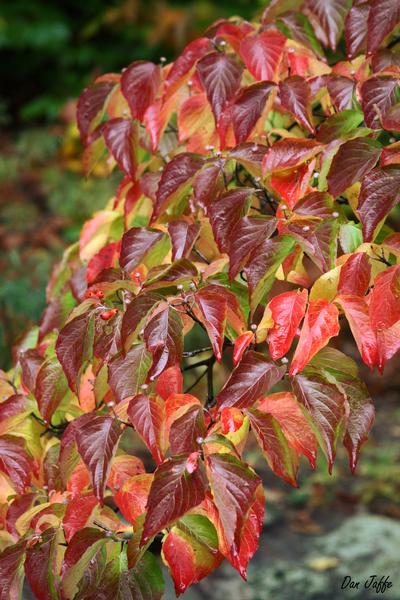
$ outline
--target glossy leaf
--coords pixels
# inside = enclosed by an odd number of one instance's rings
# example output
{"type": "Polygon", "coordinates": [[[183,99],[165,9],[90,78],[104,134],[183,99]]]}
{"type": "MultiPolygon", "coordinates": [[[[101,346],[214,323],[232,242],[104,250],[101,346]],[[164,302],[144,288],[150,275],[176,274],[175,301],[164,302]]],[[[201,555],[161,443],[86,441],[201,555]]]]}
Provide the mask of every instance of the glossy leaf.
{"type": "Polygon", "coordinates": [[[335,197],[339,196],[348,188],[358,181],[362,181],[364,176],[371,171],[379,159],[381,152],[380,145],[373,140],[366,138],[358,138],[350,141],[343,144],[333,159],[328,178],[329,192],[335,197]]]}
{"type": "Polygon", "coordinates": [[[255,191],[251,188],[238,188],[224,193],[218,197],[214,203],[210,207],[210,221],[213,231],[215,239],[221,251],[226,253],[230,246],[233,232],[242,217],[246,214],[250,200],[250,196],[255,191]]]}
{"type": "Polygon", "coordinates": [[[93,319],[90,314],[85,313],[69,321],[61,331],[57,339],[56,346],[56,352],[58,360],[62,366],[70,387],[75,392],[79,392],[80,376],[83,372],[86,361],[91,352],[92,339],[93,333],[93,319]]]}
{"type": "Polygon", "coordinates": [[[270,172],[283,170],[297,166],[309,160],[319,153],[323,149],[323,145],[313,139],[299,138],[287,138],[278,142],[271,147],[266,154],[263,160],[263,171],[265,174],[270,172]]]}
{"type": "Polygon", "coordinates": [[[358,202],[357,211],[360,220],[363,226],[363,235],[364,241],[372,241],[376,235],[377,231],[383,220],[394,206],[399,202],[400,196],[399,186],[400,184],[400,168],[396,165],[382,168],[378,167],[369,172],[364,178],[362,182],[358,202]]]}
{"type": "Polygon", "coordinates": [[[117,491],[114,496],[115,503],[121,512],[123,516],[128,522],[133,524],[141,514],[145,512],[148,497],[153,478],[152,474],[148,474],[143,474],[135,475],[125,480],[121,487],[117,491]]]}
{"type": "Polygon", "coordinates": [[[249,345],[254,341],[254,331],[246,331],[235,339],[233,357],[233,361],[234,367],[240,362],[242,358],[244,353],[249,345]]]}
{"type": "Polygon", "coordinates": [[[182,220],[170,222],[168,229],[172,244],[172,260],[174,261],[189,255],[198,235],[200,228],[198,224],[194,223],[191,224],[182,220]]]}
{"type": "Polygon", "coordinates": [[[152,355],[152,365],[148,374],[152,381],[164,370],[180,362],[183,351],[183,339],[182,332],[183,328],[182,321],[178,313],[168,306],[163,310],[159,311],[155,316],[151,317],[144,329],[143,335],[147,349],[152,355]]]}
{"type": "Polygon", "coordinates": [[[189,408],[183,415],[174,420],[170,428],[169,435],[170,452],[172,456],[196,452],[199,448],[199,440],[206,438],[206,429],[204,421],[203,411],[202,407],[194,405],[189,408]]]}
{"type": "Polygon", "coordinates": [[[283,357],[289,350],[306,309],[307,299],[307,290],[300,292],[285,292],[274,297],[268,304],[274,324],[268,335],[268,342],[271,355],[274,361],[283,357]]]}
{"type": "Polygon", "coordinates": [[[173,63],[171,68],[169,71],[164,84],[165,89],[165,93],[167,97],[171,96],[178,88],[186,78],[197,61],[210,51],[212,47],[210,40],[204,36],[203,38],[199,38],[189,43],[177,59],[173,63]]]}
{"type": "Polygon", "coordinates": [[[249,351],[245,355],[228,380],[220,392],[217,397],[217,402],[219,411],[226,407],[232,407],[243,408],[251,406],[259,399],[267,393],[283,376],[286,368],[282,366],[278,367],[274,363],[270,362],[260,353],[249,351]]]}
{"type": "Polygon", "coordinates": [[[247,68],[256,80],[261,81],[269,80],[274,81],[277,68],[280,63],[286,40],[285,36],[279,32],[274,30],[270,30],[246,37],[241,44],[240,51],[241,56],[247,68]]]}
{"type": "Polygon", "coordinates": [[[0,470],[8,476],[18,492],[22,494],[30,483],[32,466],[32,460],[26,451],[24,441],[19,437],[8,435],[0,436],[0,470]]]}
{"type": "Polygon", "coordinates": [[[170,525],[184,515],[192,508],[200,504],[204,500],[207,484],[204,468],[200,462],[197,468],[190,473],[187,469],[187,456],[167,459],[155,470],[153,482],[151,486],[147,506],[147,511],[141,543],[145,544],[159,531],[170,525]]]}
{"type": "Polygon", "coordinates": [[[120,427],[116,419],[106,416],[92,416],[92,419],[84,427],[80,428],[76,435],[76,440],[78,451],[90,474],[95,495],[102,504],[103,502],[104,492],[107,481],[112,459],[115,453],[121,432],[120,427]]]}
{"type": "Polygon", "coordinates": [[[358,253],[350,256],[342,268],[340,272],[338,288],[338,293],[344,295],[364,296],[368,290],[370,282],[371,272],[371,266],[366,253],[358,253]]]}
{"type": "Polygon", "coordinates": [[[165,409],[164,402],[157,396],[142,394],[138,394],[130,401],[128,409],[128,418],[151,452],[153,457],[158,464],[163,461],[163,448],[164,444],[163,435],[163,426],[165,419],[165,409]]]}
{"type": "Polygon", "coordinates": [[[254,84],[246,88],[242,89],[233,102],[233,113],[232,118],[235,137],[237,145],[247,140],[256,124],[262,114],[271,91],[275,88],[275,84],[269,81],[265,82],[254,84]]]}
{"type": "Polygon", "coordinates": [[[394,0],[374,0],[372,1],[368,19],[368,28],[367,45],[368,53],[371,54],[377,50],[387,35],[391,33],[394,28],[400,23],[400,8],[398,3],[394,0]]]}
{"type": "Polygon", "coordinates": [[[56,410],[68,391],[68,383],[61,366],[58,360],[48,359],[43,363],[38,371],[36,378],[35,392],[40,412],[46,423],[49,423],[53,414],[56,410]]]}
{"type": "Polygon", "coordinates": [[[146,111],[155,99],[160,82],[160,67],[148,61],[138,61],[133,63],[127,68],[124,71],[121,78],[121,90],[127,101],[132,115],[135,118],[142,121],[146,111]]]}
{"type": "Polygon", "coordinates": [[[324,347],[332,337],[336,336],[339,332],[338,311],[335,305],[324,300],[315,300],[309,302],[308,308],[301,331],[299,340],[288,375],[293,376],[300,372],[316,353],[324,347]]]}
{"type": "Polygon", "coordinates": [[[143,228],[131,228],[125,233],[122,239],[120,259],[120,263],[121,267],[130,272],[134,270],[139,264],[144,263],[149,267],[159,264],[159,261],[164,257],[168,250],[168,244],[166,234],[159,230],[151,228],[143,228]]]}
{"type": "Polygon", "coordinates": [[[233,279],[246,264],[252,251],[259,247],[261,243],[272,235],[276,227],[277,222],[274,218],[268,217],[258,217],[248,216],[240,219],[235,225],[235,235],[231,237],[230,246],[228,252],[230,260],[229,276],[233,279]]]}
{"type": "Polygon", "coordinates": [[[386,114],[390,107],[394,105],[396,101],[396,95],[395,91],[399,84],[399,80],[395,77],[390,75],[375,75],[366,80],[362,85],[360,89],[361,97],[361,106],[364,113],[365,122],[367,126],[374,129],[378,129],[382,127],[381,120],[386,114]]]}
{"type": "Polygon", "coordinates": [[[134,178],[136,172],[137,164],[136,150],[138,134],[136,125],[132,121],[121,118],[117,118],[107,121],[102,130],[106,144],[112,156],[113,156],[121,170],[128,176],[134,178]]]}
{"type": "Polygon", "coordinates": [[[106,100],[115,84],[109,81],[104,81],[93,85],[83,91],[79,98],[77,106],[77,122],[82,142],[84,144],[88,143],[88,138],[100,121],[101,114],[103,110],[106,100]]]}
{"type": "Polygon", "coordinates": [[[148,372],[151,365],[151,356],[143,343],[134,344],[125,356],[121,354],[115,356],[110,362],[108,368],[108,382],[118,402],[120,402],[126,398],[137,394],[142,384],[146,381],[148,372]]]}
{"type": "Polygon", "coordinates": [[[213,52],[208,54],[199,61],[196,69],[201,83],[212,109],[217,127],[219,126],[222,113],[228,101],[232,98],[239,87],[242,73],[242,68],[228,55],[224,53],[213,52]]]}
{"type": "Polygon", "coordinates": [[[279,83],[279,96],[282,107],[289,111],[300,124],[310,132],[314,133],[314,127],[312,123],[311,106],[311,96],[309,87],[305,79],[295,75],[279,83]]]}
{"type": "Polygon", "coordinates": [[[23,582],[23,575],[24,577],[23,567],[25,556],[26,541],[22,541],[5,549],[0,555],[0,578],[1,582],[0,595],[0,600],[19,600],[21,597],[23,582]]]}
{"type": "Polygon", "coordinates": [[[335,50],[341,33],[343,29],[345,17],[351,5],[351,0],[308,0],[305,4],[306,6],[315,16],[326,37],[326,40],[332,50],[335,50]]]}
{"type": "Polygon", "coordinates": [[[367,2],[352,6],[346,17],[345,24],[345,33],[347,52],[349,58],[351,59],[361,52],[365,50],[366,46],[367,31],[370,8],[369,4],[367,2]]]}
{"type": "Polygon", "coordinates": [[[239,555],[241,533],[244,522],[244,517],[251,507],[254,501],[257,488],[260,482],[259,477],[246,465],[230,454],[224,453],[222,454],[212,454],[207,457],[207,470],[214,501],[218,511],[224,535],[234,557],[239,555]]]}

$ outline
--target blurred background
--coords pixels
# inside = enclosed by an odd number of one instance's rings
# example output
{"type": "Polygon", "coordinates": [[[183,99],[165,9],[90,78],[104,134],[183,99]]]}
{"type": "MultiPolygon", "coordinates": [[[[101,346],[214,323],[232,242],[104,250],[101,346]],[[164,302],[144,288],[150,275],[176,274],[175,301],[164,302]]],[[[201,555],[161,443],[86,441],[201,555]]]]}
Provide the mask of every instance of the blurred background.
{"type": "MultiPolygon", "coordinates": [[[[136,59],[173,59],[182,48],[216,19],[237,14],[250,19],[266,5],[265,0],[84,0],[2,0],[0,12],[0,368],[7,369],[11,364],[11,348],[16,339],[33,323],[37,322],[44,307],[46,283],[52,267],[66,246],[77,239],[83,222],[96,210],[100,209],[115,190],[119,175],[108,176],[98,169],[88,181],[84,178],[80,163],[81,148],[75,123],[75,104],[80,91],[99,74],[120,69],[136,59]]],[[[250,447],[249,458],[264,475],[267,500],[265,528],[260,547],[249,569],[249,586],[226,564],[206,581],[186,592],[184,600],[225,600],[228,594],[233,600],[317,600],[364,599],[376,596],[375,590],[365,590],[363,581],[370,575],[389,576],[394,584],[383,597],[400,600],[400,444],[400,407],[399,403],[400,363],[399,358],[390,364],[383,379],[361,367],[377,407],[377,420],[370,440],[364,448],[356,477],[351,477],[342,448],[331,478],[322,457],[315,473],[303,463],[299,489],[294,490],[270,474],[263,459],[250,447]],[[361,581],[359,589],[340,589],[345,574],[361,581]]],[[[357,352],[349,335],[344,337],[341,349],[356,358],[357,352]]],[[[167,600],[175,597],[170,585],[167,600]]]]}

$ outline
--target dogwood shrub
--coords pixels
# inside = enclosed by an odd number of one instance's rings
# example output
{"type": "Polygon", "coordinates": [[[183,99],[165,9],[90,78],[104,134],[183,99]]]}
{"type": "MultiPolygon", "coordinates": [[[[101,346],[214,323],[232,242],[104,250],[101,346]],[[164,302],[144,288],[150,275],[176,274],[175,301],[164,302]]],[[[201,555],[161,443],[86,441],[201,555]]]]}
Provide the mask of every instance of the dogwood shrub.
{"type": "Polygon", "coordinates": [[[101,76],[80,95],[77,114],[87,173],[101,159],[124,173],[114,198],[84,225],[79,242],[69,248],[54,272],[47,289],[48,304],[39,325],[15,349],[15,370],[2,376],[0,414],[1,600],[20,598],[24,575],[38,600],[130,599],[157,600],[164,588],[157,551],[170,571],[178,595],[228,560],[244,578],[263,526],[264,496],[262,481],[246,460],[246,444],[251,434],[273,472],[295,487],[301,454],[314,466],[320,448],[331,471],[338,441],[346,447],[352,471],[374,420],[374,407],[354,361],[334,346],[347,321],[364,363],[380,371],[400,347],[400,234],[393,230],[393,213],[400,191],[400,54],[396,52],[400,7],[398,0],[337,0],[271,1],[258,23],[234,19],[215,23],[202,38],[192,41],[172,64],[135,61],[120,73],[101,76]],[[132,438],[148,449],[148,459],[131,455],[132,438]]]}

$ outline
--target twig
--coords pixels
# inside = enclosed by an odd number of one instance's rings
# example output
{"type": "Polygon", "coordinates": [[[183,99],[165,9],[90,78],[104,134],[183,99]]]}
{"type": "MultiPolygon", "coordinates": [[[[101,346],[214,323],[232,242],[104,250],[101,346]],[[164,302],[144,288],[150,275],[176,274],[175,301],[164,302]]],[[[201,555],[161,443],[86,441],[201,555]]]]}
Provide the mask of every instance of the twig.
{"type": "Polygon", "coordinates": [[[213,367],[216,359],[213,354],[208,361],[207,372],[207,388],[208,392],[207,399],[205,406],[206,409],[209,409],[214,403],[214,397],[213,374],[213,367]]]}
{"type": "Polygon", "coordinates": [[[211,351],[213,347],[209,346],[208,347],[200,348],[195,350],[187,351],[183,352],[183,357],[187,358],[188,357],[192,357],[204,352],[211,351]]]}
{"type": "Polygon", "coordinates": [[[184,391],[184,393],[187,393],[191,391],[197,385],[207,372],[208,371],[208,367],[195,381],[191,386],[184,391]]]}

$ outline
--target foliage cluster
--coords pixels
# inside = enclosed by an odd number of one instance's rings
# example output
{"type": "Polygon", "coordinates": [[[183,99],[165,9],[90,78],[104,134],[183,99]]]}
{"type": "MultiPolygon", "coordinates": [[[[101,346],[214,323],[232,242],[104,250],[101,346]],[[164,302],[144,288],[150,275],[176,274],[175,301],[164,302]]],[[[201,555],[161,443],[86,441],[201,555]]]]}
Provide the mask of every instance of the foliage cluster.
{"type": "Polygon", "coordinates": [[[247,565],[257,547],[264,514],[263,481],[246,461],[245,446],[252,434],[272,471],[294,486],[302,454],[313,468],[320,448],[331,471],[338,442],[343,441],[353,471],[374,419],[373,403],[353,361],[331,344],[347,320],[364,363],[380,371],[400,348],[400,235],[391,226],[391,212],[398,203],[400,176],[399,54],[396,50],[400,8],[397,0],[271,1],[258,24],[238,19],[217,22],[200,38],[189,44],[173,64],[134,61],[121,73],[102,76],[81,94],[77,113],[87,172],[107,153],[110,168],[117,166],[125,175],[109,205],[85,223],[78,243],[67,251],[48,284],[48,305],[39,324],[15,350],[15,368],[2,382],[0,453],[2,519],[0,567],[1,599],[19,598],[24,572],[37,599],[160,598],[164,588],[155,550],[159,543],[178,594],[213,571],[226,558],[245,578],[247,565]],[[196,368],[207,380],[207,395],[198,398],[187,376],[196,368]],[[344,30],[348,59],[328,62],[323,47],[335,51],[344,30]],[[126,451],[132,434],[142,440],[150,454],[144,461],[126,451]],[[195,329],[206,332],[210,346],[189,347],[195,329]],[[222,388],[216,391],[214,375],[224,367],[230,372],[222,388]]]}

